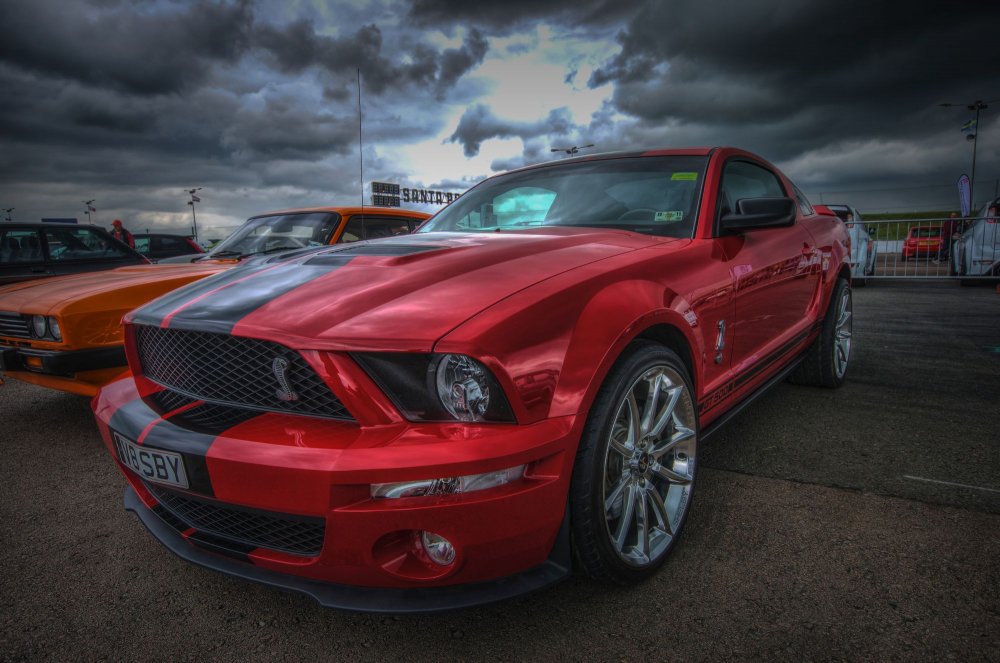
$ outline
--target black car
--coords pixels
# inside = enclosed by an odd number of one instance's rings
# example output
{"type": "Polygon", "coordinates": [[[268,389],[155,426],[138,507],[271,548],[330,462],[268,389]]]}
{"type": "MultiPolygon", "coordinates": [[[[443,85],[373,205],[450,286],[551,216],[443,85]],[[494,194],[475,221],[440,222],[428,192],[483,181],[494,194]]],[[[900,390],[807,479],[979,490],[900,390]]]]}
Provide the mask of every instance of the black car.
{"type": "Polygon", "coordinates": [[[169,234],[143,234],[134,234],[135,247],[138,252],[155,262],[165,258],[180,256],[189,256],[193,258],[206,251],[192,239],[186,236],[169,234]]]}
{"type": "Polygon", "coordinates": [[[0,224],[0,285],[43,277],[101,270],[134,264],[147,264],[149,260],[126,245],[116,240],[104,229],[89,225],[5,222],[0,224]]]}

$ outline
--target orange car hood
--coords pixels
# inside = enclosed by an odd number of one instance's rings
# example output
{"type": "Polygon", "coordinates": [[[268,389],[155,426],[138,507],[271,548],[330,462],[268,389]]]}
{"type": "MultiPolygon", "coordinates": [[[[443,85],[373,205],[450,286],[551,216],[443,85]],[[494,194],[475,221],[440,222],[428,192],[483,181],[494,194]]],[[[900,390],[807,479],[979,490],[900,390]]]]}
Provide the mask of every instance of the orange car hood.
{"type": "Polygon", "coordinates": [[[192,281],[217,273],[233,266],[235,261],[166,265],[137,265],[108,270],[28,281],[0,288],[0,310],[34,314],[56,315],[65,314],[70,308],[75,313],[114,309],[127,306],[126,310],[192,281]]]}

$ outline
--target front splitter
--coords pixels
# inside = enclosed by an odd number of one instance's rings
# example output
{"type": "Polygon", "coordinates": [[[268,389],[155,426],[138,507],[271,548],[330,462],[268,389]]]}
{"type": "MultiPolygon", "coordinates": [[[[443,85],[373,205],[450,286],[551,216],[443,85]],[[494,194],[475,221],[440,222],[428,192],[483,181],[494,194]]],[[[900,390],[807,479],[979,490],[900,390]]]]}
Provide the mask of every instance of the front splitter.
{"type": "Polygon", "coordinates": [[[132,487],[127,486],[124,496],[124,509],[134,512],[155,538],[181,559],[229,575],[275,588],[308,596],[324,607],[356,612],[403,614],[431,613],[467,608],[500,601],[543,589],[568,577],[572,567],[569,540],[568,517],[565,517],[551,554],[543,564],[515,575],[487,582],[439,587],[398,589],[359,587],[326,583],[264,569],[198,548],[165,523],[142,502],[132,487]]]}

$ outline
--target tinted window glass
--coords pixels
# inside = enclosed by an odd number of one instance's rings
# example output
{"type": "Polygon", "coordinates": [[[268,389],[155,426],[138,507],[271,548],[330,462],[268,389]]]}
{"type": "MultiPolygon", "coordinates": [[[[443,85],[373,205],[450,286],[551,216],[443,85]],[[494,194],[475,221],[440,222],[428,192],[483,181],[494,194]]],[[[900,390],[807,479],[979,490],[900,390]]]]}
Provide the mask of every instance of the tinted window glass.
{"type": "Polygon", "coordinates": [[[348,221],[343,232],[339,238],[338,243],[347,243],[359,241],[364,238],[364,229],[363,220],[359,217],[351,217],[348,221]]]}
{"type": "Polygon", "coordinates": [[[784,197],[786,194],[777,176],[770,171],[758,165],[745,161],[731,161],[725,166],[722,185],[722,214],[734,211],[739,200],[753,198],[765,198],[784,197]]]}
{"type": "Polygon", "coordinates": [[[406,219],[400,218],[382,218],[364,217],[365,239],[374,239],[409,234],[409,227],[406,219]]]}
{"type": "Polygon", "coordinates": [[[175,237],[167,235],[153,236],[153,245],[156,250],[169,251],[194,251],[182,237],[175,237]]]}
{"type": "Polygon", "coordinates": [[[44,257],[41,248],[41,244],[37,230],[0,229],[0,263],[20,263],[42,261],[44,257]]]}
{"type": "Polygon", "coordinates": [[[543,226],[569,226],[624,229],[648,234],[689,238],[693,232],[707,158],[691,156],[669,156],[607,159],[559,164],[501,175],[488,180],[464,194],[420,228],[420,232],[446,231],[469,232],[487,232],[543,226]]]}
{"type": "Polygon", "coordinates": [[[45,235],[51,260],[56,261],[113,259],[129,257],[129,255],[121,245],[102,236],[85,227],[61,227],[59,228],[45,228],[45,235]]]}

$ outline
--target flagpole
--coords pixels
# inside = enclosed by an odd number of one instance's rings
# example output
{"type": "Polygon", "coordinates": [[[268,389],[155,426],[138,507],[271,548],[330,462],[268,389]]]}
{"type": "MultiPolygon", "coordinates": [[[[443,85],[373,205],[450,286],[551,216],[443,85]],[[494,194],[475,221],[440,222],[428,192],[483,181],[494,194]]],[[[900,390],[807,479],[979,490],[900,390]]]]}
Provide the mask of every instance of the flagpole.
{"type": "Polygon", "coordinates": [[[976,121],[973,136],[973,148],[972,171],[970,183],[970,213],[974,214],[976,211],[974,195],[975,174],[976,166],[976,158],[979,128],[978,125],[981,109],[986,106],[981,101],[977,101],[974,105],[976,112],[976,121]]]}

